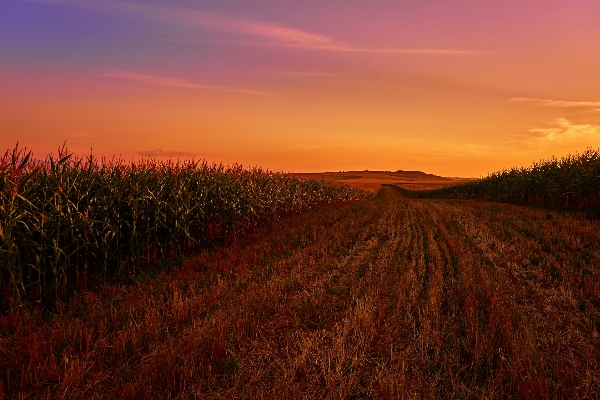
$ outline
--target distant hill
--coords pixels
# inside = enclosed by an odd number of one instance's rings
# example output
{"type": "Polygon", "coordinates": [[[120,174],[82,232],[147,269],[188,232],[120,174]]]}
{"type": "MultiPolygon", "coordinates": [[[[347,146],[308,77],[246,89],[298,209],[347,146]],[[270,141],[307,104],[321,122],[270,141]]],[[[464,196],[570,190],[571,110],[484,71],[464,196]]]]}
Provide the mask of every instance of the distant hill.
{"type": "Polygon", "coordinates": [[[421,171],[406,171],[402,170],[392,171],[375,171],[368,170],[364,171],[349,171],[346,173],[353,174],[363,174],[367,173],[372,174],[383,174],[397,178],[409,180],[449,180],[450,178],[438,176],[433,174],[429,174],[421,171]]]}
{"type": "Polygon", "coordinates": [[[432,174],[425,173],[421,171],[407,171],[399,170],[393,173],[390,173],[390,175],[405,178],[409,178],[423,180],[429,179],[436,180],[446,180],[450,178],[448,178],[439,176],[432,174]]]}
{"type": "Polygon", "coordinates": [[[290,175],[306,178],[324,178],[343,182],[351,186],[374,191],[379,189],[383,185],[400,185],[405,188],[414,190],[433,189],[463,183],[471,179],[459,178],[443,177],[418,171],[405,171],[401,170],[393,171],[355,170],[351,171],[346,171],[311,173],[291,173],[290,175]]]}

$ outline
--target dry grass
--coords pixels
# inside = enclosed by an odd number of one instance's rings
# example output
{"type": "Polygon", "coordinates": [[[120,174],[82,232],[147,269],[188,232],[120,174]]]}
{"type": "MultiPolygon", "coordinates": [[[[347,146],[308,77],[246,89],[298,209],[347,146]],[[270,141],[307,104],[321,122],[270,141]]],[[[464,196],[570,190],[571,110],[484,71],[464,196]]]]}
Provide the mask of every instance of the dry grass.
{"type": "Polygon", "coordinates": [[[353,187],[370,191],[376,191],[380,189],[382,185],[396,185],[413,190],[430,190],[460,184],[470,181],[471,179],[441,177],[416,171],[403,171],[399,172],[381,171],[351,171],[347,172],[304,173],[295,173],[291,175],[303,178],[323,178],[337,181],[341,181],[353,187]]]}
{"type": "Polygon", "coordinates": [[[202,254],[168,274],[143,277],[133,286],[104,286],[96,292],[86,292],[59,306],[57,315],[42,315],[34,310],[0,317],[0,380],[5,397],[21,398],[402,398],[600,398],[600,280],[600,224],[570,215],[496,203],[405,199],[392,187],[383,187],[377,199],[326,208],[278,222],[269,229],[224,248],[202,254]]]}

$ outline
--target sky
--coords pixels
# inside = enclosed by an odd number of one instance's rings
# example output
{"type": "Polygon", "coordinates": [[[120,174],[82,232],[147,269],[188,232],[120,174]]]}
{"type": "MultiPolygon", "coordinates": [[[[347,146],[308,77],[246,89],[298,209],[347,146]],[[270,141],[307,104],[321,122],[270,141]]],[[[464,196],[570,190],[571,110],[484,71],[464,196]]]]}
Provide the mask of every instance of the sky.
{"type": "Polygon", "coordinates": [[[350,170],[418,170],[445,176],[477,177],[509,167],[530,165],[534,161],[600,148],[600,1],[557,0],[313,1],[273,0],[166,1],[0,0],[0,151],[26,145],[41,160],[64,143],[76,155],[118,156],[128,160],[151,156],[162,160],[192,158],[219,163],[262,167],[279,171],[312,172],[350,170]]]}

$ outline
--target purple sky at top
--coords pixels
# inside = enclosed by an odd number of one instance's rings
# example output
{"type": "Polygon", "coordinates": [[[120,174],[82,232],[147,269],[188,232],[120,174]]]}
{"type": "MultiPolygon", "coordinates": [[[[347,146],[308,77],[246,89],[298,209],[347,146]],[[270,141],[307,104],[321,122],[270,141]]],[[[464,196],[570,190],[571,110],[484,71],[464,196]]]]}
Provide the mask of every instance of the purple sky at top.
{"type": "Polygon", "coordinates": [[[215,159],[263,164],[272,168],[296,169],[348,167],[395,168],[401,153],[411,168],[420,161],[451,173],[475,174],[517,162],[600,144],[600,113],[581,105],[600,101],[600,80],[596,71],[600,57],[600,1],[453,1],[79,1],[69,0],[27,1],[5,0],[0,3],[0,145],[10,148],[16,139],[44,150],[67,139],[72,146],[133,155],[142,148],[186,148],[198,155],[206,148],[215,159]],[[541,129],[563,129],[563,139],[532,144],[541,129]],[[435,161],[418,158],[418,150],[434,140],[441,147],[430,151],[435,161]],[[580,135],[568,135],[557,119],[566,119],[580,135]],[[453,163],[477,163],[473,169],[452,167],[453,163]],[[564,103],[535,103],[535,99],[557,100],[564,103]],[[525,142],[529,150],[512,156],[525,142]],[[159,127],[174,126],[167,136],[159,127]],[[366,143],[381,143],[368,151],[366,143]],[[122,107],[129,107],[131,116],[124,115],[122,107]],[[442,148],[452,146],[455,156],[442,148]],[[381,118],[370,117],[381,109],[381,118]],[[262,126],[266,136],[256,135],[262,126]]]}

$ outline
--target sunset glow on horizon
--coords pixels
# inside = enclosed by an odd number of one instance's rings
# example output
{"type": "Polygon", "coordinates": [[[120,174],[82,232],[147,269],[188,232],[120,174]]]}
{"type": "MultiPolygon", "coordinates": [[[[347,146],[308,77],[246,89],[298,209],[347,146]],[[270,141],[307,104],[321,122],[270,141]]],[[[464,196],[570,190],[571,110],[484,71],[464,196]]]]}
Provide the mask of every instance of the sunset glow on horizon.
{"type": "Polygon", "coordinates": [[[537,160],[600,148],[600,2],[594,1],[296,1],[82,1],[69,0],[7,1],[0,2],[0,145],[4,151],[19,142],[41,159],[64,143],[77,155],[118,156],[128,160],[144,157],[205,159],[210,162],[262,167],[274,170],[301,172],[352,170],[419,170],[445,176],[478,177],[507,167],[527,165],[537,160]]]}

